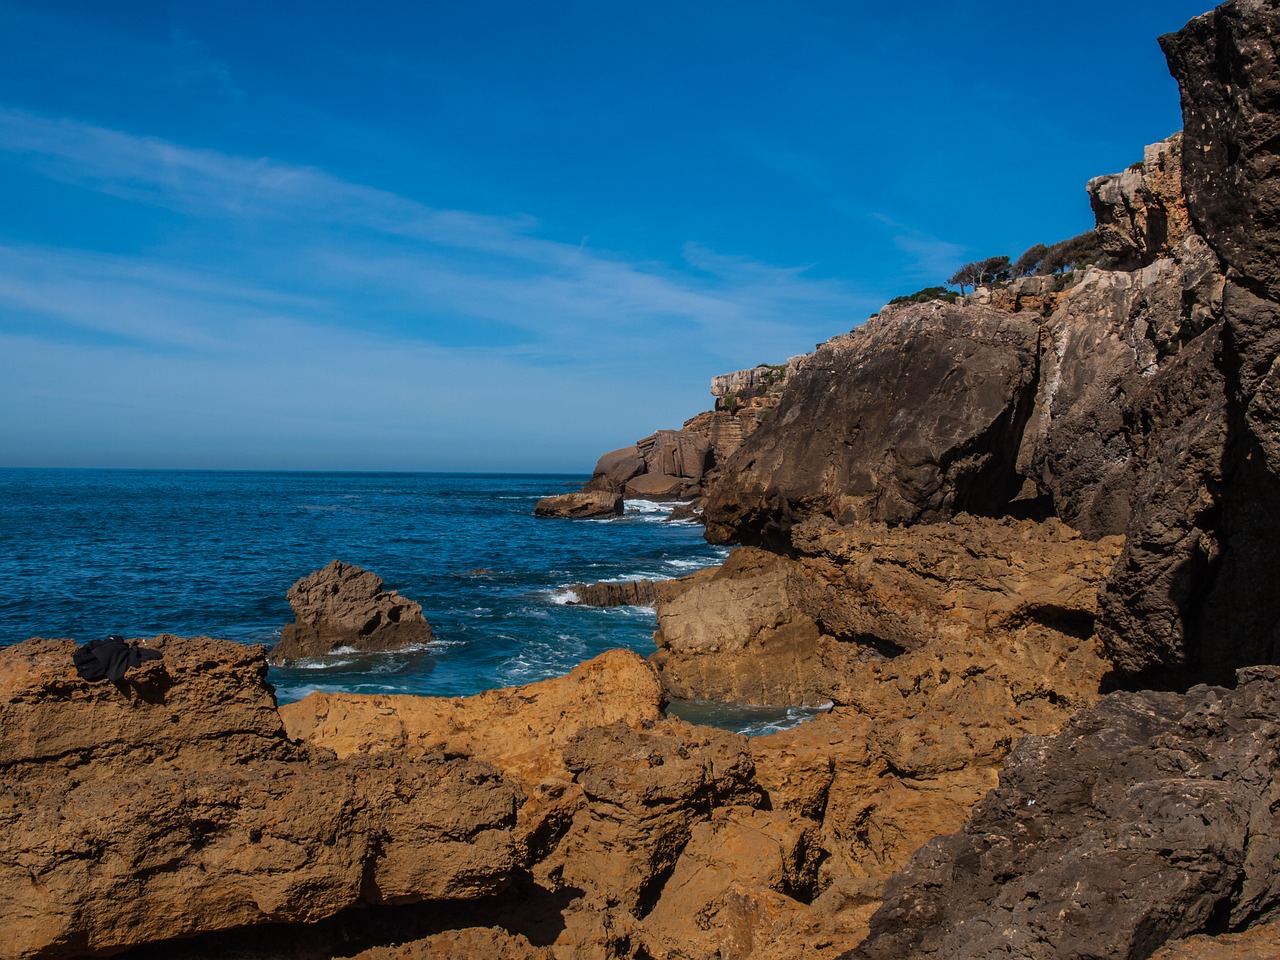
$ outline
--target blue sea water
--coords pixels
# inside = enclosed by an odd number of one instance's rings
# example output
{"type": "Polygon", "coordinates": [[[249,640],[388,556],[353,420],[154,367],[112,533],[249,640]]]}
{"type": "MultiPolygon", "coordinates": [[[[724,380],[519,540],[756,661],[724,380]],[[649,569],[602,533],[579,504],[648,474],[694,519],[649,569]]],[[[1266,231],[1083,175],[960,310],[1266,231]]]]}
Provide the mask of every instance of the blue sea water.
{"type": "MultiPolygon", "coordinates": [[[[697,525],[665,522],[666,508],[630,500],[625,516],[608,520],[535,519],[532,508],[539,498],[578,487],[582,476],[528,475],[56,470],[0,469],[0,646],[35,637],[72,637],[81,642],[109,635],[208,635],[249,643],[273,644],[292,615],[285,596],[292,583],[336,558],[375,571],[393,589],[421,604],[438,640],[427,649],[371,655],[333,655],[269,674],[282,703],[318,690],[458,696],[556,676],[609,648],[624,647],[651,654],[655,615],[647,608],[594,609],[565,604],[569,584],[601,580],[674,577],[721,561],[726,551],[706,544],[697,525]]],[[[759,733],[786,721],[777,711],[699,711],[699,718],[759,733]]]]}

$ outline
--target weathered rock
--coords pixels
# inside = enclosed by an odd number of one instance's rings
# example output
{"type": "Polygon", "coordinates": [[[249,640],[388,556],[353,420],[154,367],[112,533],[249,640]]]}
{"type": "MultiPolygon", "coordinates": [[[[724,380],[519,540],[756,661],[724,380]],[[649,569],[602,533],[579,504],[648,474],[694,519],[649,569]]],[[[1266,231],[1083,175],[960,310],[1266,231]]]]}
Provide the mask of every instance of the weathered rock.
{"type": "Polygon", "coordinates": [[[560,754],[582,729],[619,723],[636,726],[662,719],[665,700],[656,674],[644,658],[628,650],[611,650],[583,663],[563,677],[457,698],[315,692],[299,701],[281,706],[278,711],[290,738],[335,751],[339,757],[388,753],[400,756],[418,756],[440,751],[482,759],[530,786],[547,777],[569,778],[560,754]]]}
{"type": "Polygon", "coordinates": [[[713,462],[711,444],[707,437],[684,430],[661,430],[637,442],[637,449],[644,458],[647,474],[663,475],[691,481],[700,481],[713,462]]]}
{"type": "Polygon", "coordinates": [[[823,344],[788,383],[778,408],[725,465],[705,504],[708,540],[785,547],[791,525],[807,516],[826,515],[845,521],[928,522],[962,512],[997,514],[1017,495],[1022,483],[1014,468],[1017,444],[1034,395],[1038,324],[1026,315],[936,302],[888,309],[853,332],[823,344]]]}
{"type": "Polygon", "coordinates": [[[768,405],[747,405],[733,412],[719,410],[703,412],[687,421],[682,428],[684,432],[703,436],[711,443],[713,464],[724,464],[771,413],[775,402],[768,405]]]}
{"type": "Polygon", "coordinates": [[[657,600],[658,631],[654,634],[658,650],[652,658],[672,699],[768,704],[819,704],[828,698],[831,668],[825,661],[818,626],[796,606],[789,581],[793,561],[755,548],[737,548],[720,568],[683,582],[685,588],[673,596],[657,600]]]}
{"type": "Polygon", "coordinates": [[[1057,738],[1026,738],[1004,767],[1000,787],[979,804],[963,831],[928,843],[904,870],[889,881],[884,905],[873,918],[870,937],[848,957],[860,960],[891,960],[906,956],[955,960],[1017,956],[1026,960],[1147,956],[1164,942],[1202,930],[1211,921],[1236,927],[1280,903],[1280,875],[1273,869],[1280,852],[1280,788],[1275,777],[1280,761],[1280,668],[1260,667],[1241,671],[1237,690],[1200,686],[1183,695],[1154,692],[1112,694],[1078,717],[1057,738]]]}
{"type": "Polygon", "coordinates": [[[645,951],[652,957],[749,956],[778,919],[777,912],[803,922],[809,919],[799,903],[810,900],[817,883],[817,825],[776,812],[730,807],[716,811],[711,819],[695,825],[658,902],[643,920],[645,951]],[[759,922],[761,911],[743,911],[742,901],[770,893],[784,895],[771,900],[780,906],[768,925],[759,922]]]}
{"type": "Polygon", "coordinates": [[[383,588],[383,580],[375,574],[357,566],[334,560],[323,568],[296,582],[288,592],[287,597],[296,621],[284,626],[281,639],[271,651],[271,663],[278,664],[305,657],[321,656],[338,647],[347,646],[366,651],[398,649],[434,641],[434,636],[419,604],[383,588]]]}
{"type": "MultiPolygon", "coordinates": [[[[1146,462],[1144,446],[1162,435],[1182,430],[1182,421],[1141,419],[1135,410],[1164,366],[1175,361],[1183,348],[1217,319],[1211,311],[1189,311],[1187,305],[1204,285],[1204,275],[1217,269],[1217,260],[1198,238],[1190,238],[1178,249],[1178,259],[1164,259],[1133,273],[1090,270],[1063,298],[1044,326],[1036,403],[1018,452],[1018,472],[1033,479],[1057,516],[1092,537],[1125,532],[1132,517],[1133,499],[1147,469],[1161,466],[1146,462]]],[[[1162,381],[1176,390],[1186,378],[1176,373],[1162,381]]],[[[1209,282],[1206,298],[1222,293],[1209,282]]]]}
{"type": "Polygon", "coordinates": [[[603,607],[626,606],[654,606],[660,596],[674,595],[683,588],[677,581],[654,581],[642,579],[640,580],[602,582],[574,585],[568,589],[577,598],[570,603],[584,606],[603,607]]]}
{"type": "MultiPolygon", "coordinates": [[[[845,527],[819,517],[792,528],[793,558],[753,548],[736,548],[722,567],[678,581],[675,595],[658,599],[655,663],[672,698],[784,705],[852,702],[851,688],[861,688],[867,671],[885,658],[907,651],[981,647],[993,633],[1008,635],[1042,631],[1046,636],[1070,635],[1072,646],[1091,635],[1097,592],[1121,547],[1119,538],[1090,542],[1058,522],[997,521],[965,516],[951,523],[895,528],[872,524],[845,527]]],[[[1092,667],[1086,684],[1097,682],[1092,667]]]]}
{"type": "Polygon", "coordinates": [[[0,766],[0,953],[6,957],[68,957],[115,951],[123,946],[269,922],[317,920],[350,906],[487,896],[502,888],[515,868],[513,830],[519,793],[490,767],[473,761],[435,757],[333,759],[333,754],[290,743],[275,711],[262,648],[203,638],[188,640],[165,636],[147,642],[164,656],[130,672],[123,687],[80,680],[71,665],[72,640],[35,640],[0,650],[0,723],[5,731],[0,766]]]}
{"type": "Polygon", "coordinates": [[[616,516],[623,513],[623,498],[621,493],[608,490],[586,490],[579,492],[556,495],[540,499],[535,506],[535,516],[569,518],[573,519],[616,516]]]}
{"type": "Polygon", "coordinates": [[[591,478],[583,488],[583,492],[602,491],[618,493],[624,490],[627,482],[645,470],[645,462],[636,446],[632,445],[604,454],[597,462],[591,478]]]}
{"type": "Polygon", "coordinates": [[[1087,187],[1101,245],[1116,269],[1133,270],[1152,264],[1158,259],[1170,256],[1188,232],[1188,217],[1182,182],[1182,137],[1180,133],[1164,141],[1146,147],[1142,161],[1121,173],[1098,177],[1089,181],[1087,187]]]}
{"type": "Polygon", "coordinates": [[[663,501],[676,499],[687,493],[691,488],[690,483],[682,478],[661,473],[644,473],[627,482],[626,488],[626,496],[633,499],[663,501]]]}
{"type": "Polygon", "coordinates": [[[351,960],[556,960],[555,955],[549,947],[534,947],[525,937],[498,929],[481,927],[468,927],[457,930],[447,931],[436,935],[397,946],[372,948],[355,955],[351,960]]]}
{"type": "Polygon", "coordinates": [[[737,805],[758,806],[761,798],[746,737],[670,720],[641,730],[622,725],[585,730],[564,752],[564,760],[588,798],[549,865],[560,875],[561,882],[633,915],[643,915],[652,906],[669,871],[675,866],[695,824],[707,819],[717,807],[737,805]]]}
{"type": "Polygon", "coordinates": [[[1172,72],[1179,83],[1184,123],[1183,184],[1192,226],[1258,295],[1273,302],[1280,302],[1280,181],[1275,174],[1280,148],[1280,72],[1277,68],[1280,37],[1274,28],[1280,8],[1274,0],[1235,0],[1189,22],[1180,32],[1159,38],[1172,72]]]}

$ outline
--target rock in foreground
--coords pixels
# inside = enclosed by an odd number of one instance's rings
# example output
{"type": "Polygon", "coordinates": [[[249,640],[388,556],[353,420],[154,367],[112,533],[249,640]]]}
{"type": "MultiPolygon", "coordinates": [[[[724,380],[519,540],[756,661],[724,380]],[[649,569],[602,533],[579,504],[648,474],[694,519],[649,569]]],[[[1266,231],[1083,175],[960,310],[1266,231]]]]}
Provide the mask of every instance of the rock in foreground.
{"type": "Polygon", "coordinates": [[[274,706],[263,649],[220,640],[163,637],[148,642],[164,656],[129,673],[123,686],[82,681],[72,668],[73,641],[35,639],[0,651],[0,882],[0,956],[56,958],[111,952],[130,945],[261,923],[318,920],[350,906],[489,896],[508,883],[515,863],[513,832],[519,792],[491,767],[476,761],[436,756],[337,759],[327,750],[290,743],[274,706]]]}
{"type": "Polygon", "coordinates": [[[335,559],[325,567],[298,581],[290,588],[287,597],[296,621],[284,627],[281,639],[271,651],[271,662],[277,665],[304,657],[323,656],[336,648],[345,646],[367,651],[390,650],[432,642],[434,636],[419,604],[383,588],[383,581],[377,574],[335,559]]]}
{"type": "Polygon", "coordinates": [[[1063,733],[1051,739],[1027,738],[1014,752],[1001,775],[1000,787],[980,803],[962,832],[927,843],[907,868],[889,881],[885,903],[872,920],[871,935],[848,960],[896,960],[903,957],[973,960],[1015,957],[1031,960],[1145,957],[1167,941],[1202,930],[1211,922],[1234,930],[1280,905],[1280,878],[1274,868],[1280,853],[1280,783],[1280,667],[1242,669],[1237,690],[1200,686],[1183,695],[1159,692],[1112,694],[1074,719],[1063,733]]]}

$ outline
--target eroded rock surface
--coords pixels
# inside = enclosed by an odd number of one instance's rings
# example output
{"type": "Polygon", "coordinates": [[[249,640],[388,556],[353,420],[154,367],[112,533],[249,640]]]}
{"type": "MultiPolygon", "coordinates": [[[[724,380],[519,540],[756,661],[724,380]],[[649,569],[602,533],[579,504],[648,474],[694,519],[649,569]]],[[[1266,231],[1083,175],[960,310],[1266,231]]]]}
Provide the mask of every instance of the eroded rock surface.
{"type": "MultiPolygon", "coordinates": [[[[867,671],[878,670],[902,652],[977,650],[997,637],[1026,636],[1046,649],[1073,649],[1092,635],[1097,593],[1122,545],[1118,537],[1091,542],[1059,522],[995,520],[966,516],[949,523],[893,528],[881,524],[843,525],[818,517],[792,529],[793,558],[754,548],[736,548],[722,567],[678,581],[668,588],[675,595],[659,599],[656,665],[674,698],[784,705],[852,702],[852,689],[865,687],[867,671]]],[[[1096,685],[1099,668],[1090,668],[1088,683],[1096,685]]]]}
{"type": "Polygon", "coordinates": [[[1280,850],[1280,787],[1275,776],[1280,757],[1280,667],[1242,670],[1237,690],[1200,686],[1183,695],[1155,692],[1112,694],[1078,717],[1058,737],[1025,739],[1005,766],[998,789],[980,803],[962,832],[929,842],[888,885],[884,904],[872,920],[870,937],[848,957],[852,960],[894,960],[906,956],[955,960],[1017,956],[1028,959],[1147,956],[1165,942],[1200,930],[1213,919],[1235,927],[1280,905],[1280,876],[1274,869],[1280,850]]]}
{"type": "Polygon", "coordinates": [[[1182,136],[1179,132],[1165,141],[1145,147],[1143,160],[1121,173],[1099,177],[1089,181],[1087,188],[1096,220],[1100,243],[1118,270],[1136,270],[1171,254],[1188,232],[1188,216],[1182,181],[1182,136]]]}
{"type": "Polygon", "coordinates": [[[116,950],[124,946],[261,923],[317,920],[354,905],[488,896],[504,887],[517,864],[513,833],[519,792],[491,767],[471,760],[436,756],[335,759],[332,753],[290,742],[276,712],[263,649],[224,641],[163,636],[147,642],[164,656],[128,673],[124,687],[82,681],[71,666],[72,640],[35,640],[0,650],[0,898],[0,955],[7,957],[72,957],[116,950]]]}
{"type": "Polygon", "coordinates": [[[287,598],[296,620],[284,626],[281,639],[271,651],[271,662],[278,664],[305,657],[321,656],[342,645],[368,651],[397,649],[434,641],[434,636],[419,604],[385,589],[382,578],[357,566],[334,560],[323,568],[297,581],[288,591],[287,598]]]}

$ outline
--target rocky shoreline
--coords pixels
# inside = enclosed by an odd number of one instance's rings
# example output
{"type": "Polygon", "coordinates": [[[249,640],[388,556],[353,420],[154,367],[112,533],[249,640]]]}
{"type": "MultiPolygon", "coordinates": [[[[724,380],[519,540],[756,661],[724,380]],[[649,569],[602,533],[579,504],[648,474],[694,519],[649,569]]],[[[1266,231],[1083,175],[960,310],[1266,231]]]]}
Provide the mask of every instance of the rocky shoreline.
{"type": "MultiPolygon", "coordinates": [[[[1145,152],[1141,167],[1089,183],[1100,236],[1117,269],[1086,268],[1069,283],[985,288],[963,301],[897,305],[803,357],[716,380],[717,409],[602,457],[586,489],[538,506],[548,517],[615,513],[624,497],[699,498],[709,540],[736,545],[723,566],[670,582],[582,587],[584,602],[652,602],[660,625],[653,658],[613,650],[556,679],[461,699],[317,694],[280,708],[266,679],[267,650],[206,638],[150,638],[157,653],[115,684],[77,677],[71,641],[34,639],[0,652],[0,957],[549,958],[556,960],[1015,958],[1275,957],[1280,954],[1280,592],[1272,588],[1280,547],[1280,167],[1280,6],[1272,0],[1233,0],[1161,41],[1182,91],[1184,133],[1145,152]],[[753,739],[669,718],[667,699],[831,707],[792,730],[753,739]]],[[[366,572],[337,563],[296,585],[297,638],[331,649],[337,620],[376,647],[430,636],[420,610],[366,572]],[[339,582],[356,586],[362,603],[334,600],[339,582]]]]}

